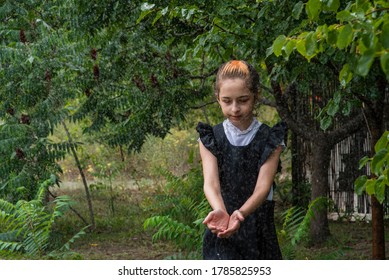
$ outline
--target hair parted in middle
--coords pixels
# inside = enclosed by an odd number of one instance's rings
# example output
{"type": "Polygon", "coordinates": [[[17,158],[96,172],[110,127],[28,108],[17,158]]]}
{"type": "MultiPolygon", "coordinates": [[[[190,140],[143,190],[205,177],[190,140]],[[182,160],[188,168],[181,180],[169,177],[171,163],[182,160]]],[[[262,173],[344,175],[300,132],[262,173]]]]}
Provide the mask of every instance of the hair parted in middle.
{"type": "Polygon", "coordinates": [[[216,97],[220,96],[219,95],[220,89],[222,81],[228,79],[235,79],[239,78],[244,80],[245,84],[251,93],[257,98],[259,89],[259,77],[258,73],[254,67],[250,64],[243,60],[231,60],[221,65],[218,70],[216,77],[216,80],[214,89],[216,97]]]}

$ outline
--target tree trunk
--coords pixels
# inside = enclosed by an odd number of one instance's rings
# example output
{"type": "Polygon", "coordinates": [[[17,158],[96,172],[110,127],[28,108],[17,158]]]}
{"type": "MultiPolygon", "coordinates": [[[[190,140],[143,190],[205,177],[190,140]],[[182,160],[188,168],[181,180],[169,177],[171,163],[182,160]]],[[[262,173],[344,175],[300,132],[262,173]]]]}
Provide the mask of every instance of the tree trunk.
{"type": "MultiPolygon", "coordinates": [[[[378,201],[374,195],[371,198],[372,220],[372,259],[379,260],[385,260],[385,239],[384,218],[384,214],[383,205],[378,201]]],[[[380,127],[381,122],[374,119],[379,116],[377,116],[371,114],[367,114],[367,121],[369,126],[372,139],[371,144],[371,153],[373,154],[375,145],[380,137],[382,135],[383,131],[380,127]]]]}
{"type": "MultiPolygon", "coordinates": [[[[312,160],[311,164],[312,172],[312,187],[311,200],[313,201],[320,197],[328,197],[328,171],[330,160],[331,145],[329,147],[325,141],[326,137],[317,137],[312,146],[312,160]]],[[[330,233],[328,220],[327,213],[327,207],[320,207],[314,210],[314,217],[311,221],[310,232],[310,239],[313,244],[321,244],[329,237],[330,233]]]]}
{"type": "MultiPolygon", "coordinates": [[[[370,157],[375,153],[375,145],[385,130],[385,112],[384,107],[387,107],[388,90],[387,92],[388,85],[387,80],[382,76],[377,77],[377,84],[381,94],[377,100],[373,100],[365,99],[363,109],[365,116],[365,120],[371,136],[370,157]]],[[[383,205],[379,203],[375,196],[371,196],[372,220],[372,259],[385,259],[385,240],[384,217],[383,205]]]]}
{"type": "Polygon", "coordinates": [[[89,210],[90,218],[92,229],[93,231],[95,228],[95,221],[93,207],[91,198],[85,174],[84,173],[76,151],[73,145],[73,141],[70,133],[64,121],[62,121],[62,124],[68,137],[68,140],[71,145],[71,150],[73,154],[75,161],[80,173],[83,183],[85,191],[87,201],[89,210]]]}
{"type": "Polygon", "coordinates": [[[379,260],[385,260],[385,248],[384,219],[384,215],[383,204],[380,203],[374,195],[371,197],[372,207],[372,259],[379,260]]]}
{"type": "Polygon", "coordinates": [[[300,150],[304,146],[304,142],[298,136],[295,132],[292,131],[291,136],[291,151],[292,157],[291,155],[292,169],[292,205],[298,207],[307,208],[310,200],[310,198],[306,189],[304,186],[306,183],[305,173],[304,169],[305,159],[300,150]]]}

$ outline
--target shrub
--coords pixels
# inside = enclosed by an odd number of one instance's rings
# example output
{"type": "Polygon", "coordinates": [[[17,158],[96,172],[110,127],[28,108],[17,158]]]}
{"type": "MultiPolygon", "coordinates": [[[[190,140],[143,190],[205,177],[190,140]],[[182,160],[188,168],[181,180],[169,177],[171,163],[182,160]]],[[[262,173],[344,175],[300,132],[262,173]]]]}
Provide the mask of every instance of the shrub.
{"type": "Polygon", "coordinates": [[[54,201],[46,205],[44,204],[44,200],[48,187],[52,185],[55,179],[49,179],[39,186],[36,198],[30,201],[20,200],[14,204],[0,198],[0,257],[11,259],[20,258],[38,259],[41,258],[50,258],[59,259],[71,257],[70,244],[85,233],[84,228],[64,243],[54,242],[55,234],[53,230],[53,226],[57,219],[61,217],[69,208],[71,201],[68,196],[62,196],[56,197],[54,201]]]}

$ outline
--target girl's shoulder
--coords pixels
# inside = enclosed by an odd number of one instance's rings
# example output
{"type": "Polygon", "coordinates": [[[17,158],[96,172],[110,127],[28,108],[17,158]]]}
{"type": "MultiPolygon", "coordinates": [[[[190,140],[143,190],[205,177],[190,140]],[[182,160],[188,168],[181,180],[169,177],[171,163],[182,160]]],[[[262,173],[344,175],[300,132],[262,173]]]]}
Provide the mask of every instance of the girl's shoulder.
{"type": "MultiPolygon", "coordinates": [[[[215,134],[216,132],[216,136],[219,132],[217,131],[220,130],[220,125],[220,124],[213,126],[210,125],[210,124],[199,122],[197,126],[196,127],[197,132],[199,133],[200,139],[200,140],[205,147],[215,155],[217,154],[217,146],[215,134]]],[[[221,129],[223,129],[222,125],[221,129]]]]}
{"type": "Polygon", "coordinates": [[[268,132],[266,138],[266,142],[259,162],[259,166],[261,166],[271,154],[278,146],[282,146],[284,148],[286,147],[287,131],[288,130],[287,126],[285,122],[281,121],[272,127],[268,127],[268,132]]]}
{"type": "Polygon", "coordinates": [[[199,122],[197,126],[196,127],[197,132],[199,133],[200,137],[205,136],[210,136],[214,137],[214,135],[220,133],[220,131],[223,131],[223,125],[222,123],[212,126],[211,125],[207,123],[199,122]]]}

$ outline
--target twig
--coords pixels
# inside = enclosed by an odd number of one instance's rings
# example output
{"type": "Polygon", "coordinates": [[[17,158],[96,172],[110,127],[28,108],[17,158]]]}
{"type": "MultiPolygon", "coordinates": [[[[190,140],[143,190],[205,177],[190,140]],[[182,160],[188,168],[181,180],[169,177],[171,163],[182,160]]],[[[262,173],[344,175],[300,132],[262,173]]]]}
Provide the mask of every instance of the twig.
{"type": "MultiPolygon", "coordinates": [[[[84,223],[85,225],[89,225],[89,224],[83,216],[75,209],[71,206],[69,204],[69,209],[75,213],[84,223]]],[[[50,191],[49,189],[48,191],[49,195],[51,196],[55,199],[58,197],[51,192],[50,191]]]]}

